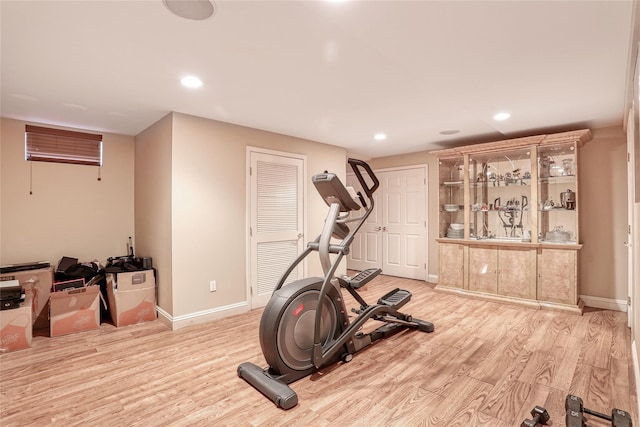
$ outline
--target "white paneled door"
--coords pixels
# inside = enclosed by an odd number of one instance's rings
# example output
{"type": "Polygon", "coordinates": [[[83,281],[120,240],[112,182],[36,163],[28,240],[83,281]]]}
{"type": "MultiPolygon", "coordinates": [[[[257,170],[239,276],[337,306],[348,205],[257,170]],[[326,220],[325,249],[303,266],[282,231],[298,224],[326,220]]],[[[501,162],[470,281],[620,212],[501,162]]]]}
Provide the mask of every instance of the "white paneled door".
{"type": "MultiPolygon", "coordinates": [[[[640,289],[634,289],[634,284],[638,283],[638,264],[636,252],[638,248],[637,242],[633,241],[638,232],[636,228],[638,223],[638,218],[635,218],[635,210],[636,192],[639,190],[635,188],[637,171],[635,147],[635,137],[637,122],[635,108],[631,108],[627,128],[627,152],[628,170],[627,174],[628,178],[628,218],[627,241],[626,241],[628,256],[628,299],[627,303],[628,325],[631,329],[634,321],[634,310],[638,310],[638,307],[634,307],[634,301],[638,301],[638,297],[634,294],[640,292],[640,289]]],[[[632,332],[637,336],[637,332],[632,330],[632,332]]],[[[640,56],[637,63],[640,65],[640,56]]]]}
{"type": "MultiPolygon", "coordinates": [[[[354,240],[348,258],[348,269],[360,270],[373,267],[382,268],[384,274],[415,279],[426,280],[426,265],[427,261],[426,248],[426,171],[424,167],[417,168],[375,172],[381,184],[375,195],[376,207],[354,240]]],[[[347,179],[348,185],[358,188],[357,180],[349,175],[347,179]]]]}
{"type": "MultiPolygon", "coordinates": [[[[249,231],[250,241],[249,279],[252,309],[264,306],[268,302],[277,283],[282,275],[303,250],[303,232],[304,168],[305,162],[304,157],[260,151],[249,151],[250,163],[249,172],[250,186],[249,193],[250,227],[249,231]]],[[[304,277],[303,264],[299,264],[285,283],[304,277]]]]}
{"type": "MultiPolygon", "coordinates": [[[[360,271],[369,268],[381,268],[382,264],[382,236],[380,232],[382,228],[381,209],[379,204],[381,189],[379,188],[374,195],[374,209],[354,238],[347,259],[347,268],[360,271]]],[[[347,185],[356,189],[364,194],[357,179],[352,173],[347,176],[347,185]]],[[[351,214],[356,218],[360,216],[361,211],[351,214]]]]}

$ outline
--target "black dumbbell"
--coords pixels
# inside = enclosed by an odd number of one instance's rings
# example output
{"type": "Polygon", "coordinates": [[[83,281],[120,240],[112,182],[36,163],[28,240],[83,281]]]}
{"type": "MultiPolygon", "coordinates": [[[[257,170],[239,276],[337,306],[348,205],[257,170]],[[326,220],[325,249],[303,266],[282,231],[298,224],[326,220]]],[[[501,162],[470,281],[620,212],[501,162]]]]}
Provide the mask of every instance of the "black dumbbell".
{"type": "Polygon", "coordinates": [[[583,410],[583,402],[581,398],[577,396],[571,395],[567,395],[565,402],[566,418],[565,416],[566,427],[583,427],[585,426],[583,410]]]}
{"type": "Polygon", "coordinates": [[[626,411],[614,408],[612,411],[612,427],[632,427],[631,415],[626,411]]]}
{"type": "Polygon", "coordinates": [[[530,412],[533,418],[534,419],[526,419],[521,423],[520,427],[538,427],[544,425],[546,425],[550,418],[549,414],[545,408],[539,406],[535,406],[530,412]]]}
{"type": "Polygon", "coordinates": [[[584,413],[586,413],[611,422],[611,427],[632,427],[631,415],[628,412],[614,408],[611,416],[606,415],[584,407],[583,402],[581,398],[573,395],[568,395],[565,400],[566,418],[566,427],[585,427],[584,413]]]}

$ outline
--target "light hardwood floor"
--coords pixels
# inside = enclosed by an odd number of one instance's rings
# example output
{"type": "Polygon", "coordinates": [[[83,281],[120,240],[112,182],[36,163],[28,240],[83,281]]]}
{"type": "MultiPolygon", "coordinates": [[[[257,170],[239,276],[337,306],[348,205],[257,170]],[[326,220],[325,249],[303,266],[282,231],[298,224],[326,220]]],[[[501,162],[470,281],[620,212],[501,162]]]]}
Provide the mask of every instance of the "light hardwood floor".
{"type": "MultiPolygon", "coordinates": [[[[120,328],[104,323],[100,330],[55,338],[36,336],[30,349],[0,355],[0,426],[244,426],[476,426],[506,427],[519,426],[534,405],[547,407],[555,427],[564,425],[564,399],[568,391],[583,398],[587,407],[609,414],[612,406],[631,412],[638,426],[636,397],[630,349],[630,333],[623,313],[588,308],[583,316],[522,308],[435,292],[432,285],[423,282],[378,276],[363,294],[370,303],[392,288],[400,286],[413,292],[413,299],[402,310],[435,324],[435,333],[409,331],[379,342],[356,355],[351,363],[335,365],[291,385],[300,398],[298,406],[288,411],[281,410],[236,375],[237,365],[247,360],[264,366],[258,339],[260,310],[172,332],[158,321],[120,328]]],[[[607,425],[593,420],[592,426],[607,425]]]]}

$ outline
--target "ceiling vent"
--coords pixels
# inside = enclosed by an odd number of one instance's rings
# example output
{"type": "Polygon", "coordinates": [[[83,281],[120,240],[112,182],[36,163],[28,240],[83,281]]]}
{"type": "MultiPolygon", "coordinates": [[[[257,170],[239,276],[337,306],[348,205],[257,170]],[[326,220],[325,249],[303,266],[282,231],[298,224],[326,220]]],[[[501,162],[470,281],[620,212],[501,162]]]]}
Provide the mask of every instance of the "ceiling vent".
{"type": "Polygon", "coordinates": [[[196,20],[203,20],[212,16],[215,10],[213,3],[209,0],[163,0],[163,2],[170,11],[176,15],[187,19],[196,20]]]}

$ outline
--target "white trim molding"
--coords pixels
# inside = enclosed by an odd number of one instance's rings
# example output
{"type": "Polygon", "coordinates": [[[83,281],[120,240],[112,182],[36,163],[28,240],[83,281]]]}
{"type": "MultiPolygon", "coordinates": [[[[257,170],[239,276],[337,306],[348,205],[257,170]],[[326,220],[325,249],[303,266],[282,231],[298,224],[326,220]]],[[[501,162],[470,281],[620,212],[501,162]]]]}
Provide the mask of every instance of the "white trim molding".
{"type": "Polygon", "coordinates": [[[591,296],[585,295],[580,295],[580,299],[584,300],[583,301],[585,306],[596,308],[605,309],[614,311],[627,312],[627,300],[620,300],[605,298],[591,296]]]}
{"type": "Polygon", "coordinates": [[[173,330],[177,330],[188,326],[205,323],[210,321],[217,320],[233,315],[244,313],[249,311],[248,304],[245,300],[241,302],[224,306],[178,316],[172,316],[160,307],[156,307],[159,320],[173,330]]]}

